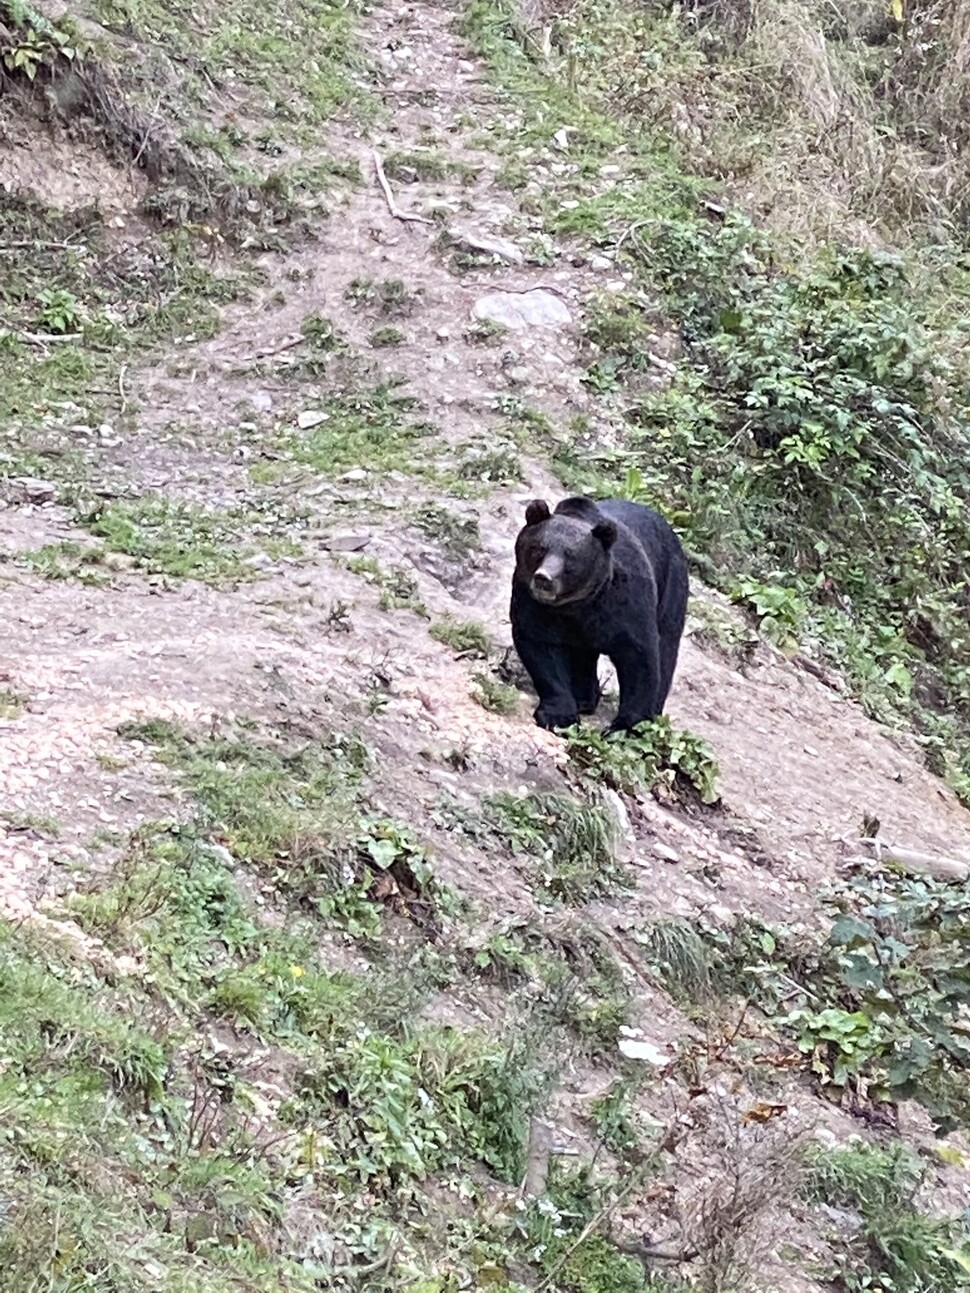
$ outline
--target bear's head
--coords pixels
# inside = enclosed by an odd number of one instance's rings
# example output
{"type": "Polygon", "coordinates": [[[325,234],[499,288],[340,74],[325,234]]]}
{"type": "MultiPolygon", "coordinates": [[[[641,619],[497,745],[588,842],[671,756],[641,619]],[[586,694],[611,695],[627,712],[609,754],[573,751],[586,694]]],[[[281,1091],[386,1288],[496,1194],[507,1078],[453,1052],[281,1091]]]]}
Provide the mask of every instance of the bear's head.
{"type": "Polygon", "coordinates": [[[580,519],[574,515],[552,514],[545,500],[533,500],[526,508],[526,524],[516,539],[516,574],[537,601],[555,607],[579,602],[592,596],[610,579],[612,569],[611,550],[617,536],[616,526],[612,522],[594,513],[590,519],[580,519]]]}

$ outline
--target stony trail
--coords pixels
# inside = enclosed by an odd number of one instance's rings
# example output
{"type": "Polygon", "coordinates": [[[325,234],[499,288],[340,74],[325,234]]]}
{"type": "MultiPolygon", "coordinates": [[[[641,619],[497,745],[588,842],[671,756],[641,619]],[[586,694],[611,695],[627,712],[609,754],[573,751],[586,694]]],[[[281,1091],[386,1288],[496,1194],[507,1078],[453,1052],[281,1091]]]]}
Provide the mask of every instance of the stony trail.
{"type": "MultiPolygon", "coordinates": [[[[564,785],[563,742],[533,726],[528,695],[508,717],[488,712],[474,699],[474,668],[428,634],[428,623],[446,617],[480,620],[500,647],[510,645],[507,608],[513,542],[528,498],[561,494],[538,434],[521,445],[522,479],[446,501],[449,513],[476,527],[481,541],[460,551],[414,524],[417,505],[442,502],[435,470],[507,447],[509,401],[525,403],[555,426],[594,409],[582,379],[580,326],[587,294],[624,280],[609,260],[576,246],[547,266],[525,259],[539,223],[498,180],[501,162],[484,147],[484,128],[515,111],[460,41],[449,5],[414,2],[368,13],[361,37],[390,116],[372,129],[341,123],[320,146],[361,168],[364,184],[346,188],[297,248],[259,256],[260,280],[245,303],[226,307],[215,337],[183,340],[160,360],[125,372],[126,403],[97,453],[98,473],[107,492],[159,494],[214,511],[250,507],[291,514],[300,552],[257,551],[251,579],[214,586],[142,576],[120,563],[101,586],[49,579],[8,561],[0,591],[3,685],[24,702],[21,711],[0,719],[0,913],[40,921],[91,872],[107,866],[132,828],[185,811],[185,793],[142,744],[119,737],[119,725],[150,716],[202,726],[241,716],[317,739],[334,725],[357,730],[377,756],[374,804],[422,832],[441,876],[487,907],[495,928],[534,909],[521,868],[459,836],[437,810],[443,800],[470,806],[496,791],[564,785]],[[414,444],[414,470],[349,462],[328,473],[279,454],[280,437],[300,437],[323,405],[335,375],[371,387],[396,377],[433,430],[414,444]],[[476,304],[505,292],[505,308],[536,289],[560,304],[561,322],[511,328],[490,345],[476,339],[476,304]],[[374,155],[419,154],[432,144],[448,165],[437,178],[390,179],[400,209],[421,219],[395,218],[375,178],[374,155]],[[423,611],[382,609],[380,581],[347,565],[352,552],[412,577],[423,611]],[[341,344],[315,374],[300,330],[309,315],[328,320],[341,344]],[[354,283],[404,283],[409,299],[396,316],[354,296],[354,283]],[[369,341],[383,325],[400,329],[399,345],[377,349],[369,341]]],[[[688,814],[646,796],[630,801],[627,852],[637,886],[621,898],[592,902],[580,913],[635,970],[634,1018],[646,1037],[671,1053],[685,1024],[631,959],[630,933],[658,914],[706,917],[726,927],[740,911],[792,926],[817,924],[819,888],[837,876],[867,815],[896,843],[970,859],[970,815],[923,764],[914,739],[879,726],[845,695],[762,641],[739,663],[712,639],[712,620],[746,632],[739,612],[698,583],[668,712],[711,743],[722,770],[723,809],[688,814]]],[[[65,541],[87,542],[65,506],[19,503],[0,511],[0,545],[10,555],[65,541]]]]}

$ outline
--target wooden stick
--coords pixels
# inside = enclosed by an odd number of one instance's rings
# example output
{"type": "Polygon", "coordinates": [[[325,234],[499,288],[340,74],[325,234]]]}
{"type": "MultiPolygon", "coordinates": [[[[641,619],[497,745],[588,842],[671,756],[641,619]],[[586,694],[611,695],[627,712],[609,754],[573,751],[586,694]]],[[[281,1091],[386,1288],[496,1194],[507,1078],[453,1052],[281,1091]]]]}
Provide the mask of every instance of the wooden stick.
{"type": "Polygon", "coordinates": [[[239,363],[248,363],[286,351],[295,347],[306,341],[306,337],[301,334],[287,339],[275,346],[258,350],[253,355],[232,362],[239,363]]]}
{"type": "Polygon", "coordinates": [[[406,222],[415,222],[427,224],[433,224],[432,220],[424,216],[405,212],[397,205],[385,174],[381,158],[376,149],[372,151],[376,174],[384,195],[390,214],[394,217],[406,222]]]}
{"type": "Polygon", "coordinates": [[[897,846],[878,837],[874,839],[866,838],[859,841],[862,846],[873,850],[875,861],[881,864],[894,865],[909,873],[917,875],[928,875],[943,882],[962,883],[970,879],[970,863],[958,859],[897,846]]]}
{"type": "Polygon", "coordinates": [[[17,334],[25,342],[39,346],[44,346],[51,343],[81,341],[84,334],[78,333],[53,334],[22,331],[17,334]]]}

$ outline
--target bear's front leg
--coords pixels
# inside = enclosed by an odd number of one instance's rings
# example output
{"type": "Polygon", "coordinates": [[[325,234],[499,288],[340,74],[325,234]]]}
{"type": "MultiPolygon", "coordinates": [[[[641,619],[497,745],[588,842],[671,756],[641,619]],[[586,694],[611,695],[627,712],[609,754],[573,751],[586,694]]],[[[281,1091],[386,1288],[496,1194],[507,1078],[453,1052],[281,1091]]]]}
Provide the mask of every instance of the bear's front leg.
{"type": "Polygon", "coordinates": [[[606,730],[606,734],[631,730],[641,722],[655,718],[658,714],[657,699],[659,679],[659,642],[655,626],[652,632],[648,630],[641,635],[625,638],[615,644],[608,654],[616,670],[619,684],[619,707],[616,717],[606,730]]]}
{"type": "Polygon", "coordinates": [[[576,703],[572,693],[569,655],[562,645],[512,635],[518,655],[530,676],[539,698],[539,704],[534,713],[536,724],[547,729],[568,727],[580,721],[576,703]]]}
{"type": "Polygon", "coordinates": [[[597,672],[598,653],[574,644],[570,648],[569,655],[571,679],[571,691],[579,714],[593,714],[599,706],[602,693],[597,672]]]}

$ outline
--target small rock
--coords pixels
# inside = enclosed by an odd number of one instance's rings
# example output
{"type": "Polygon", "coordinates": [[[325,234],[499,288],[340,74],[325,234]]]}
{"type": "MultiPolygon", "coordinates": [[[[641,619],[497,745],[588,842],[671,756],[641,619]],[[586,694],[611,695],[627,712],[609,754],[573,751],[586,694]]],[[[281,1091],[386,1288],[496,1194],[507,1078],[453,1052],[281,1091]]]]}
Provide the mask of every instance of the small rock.
{"type": "Polygon", "coordinates": [[[271,394],[265,390],[260,390],[253,393],[250,398],[250,402],[253,408],[258,412],[266,413],[271,411],[273,406],[273,400],[271,394]]]}
{"type": "Polygon", "coordinates": [[[346,533],[331,536],[323,539],[322,545],[325,550],[333,552],[354,552],[359,551],[368,546],[373,536],[366,534],[346,533]]]}
{"type": "Polygon", "coordinates": [[[327,420],[330,414],[319,410],[303,410],[298,414],[297,419],[298,427],[302,430],[310,429],[327,420]]]}
{"type": "Polygon", "coordinates": [[[628,1058],[644,1061],[658,1067],[664,1067],[669,1063],[670,1057],[659,1047],[648,1041],[640,1039],[632,1035],[636,1030],[620,1027],[621,1036],[618,1043],[618,1048],[623,1055],[628,1058]]]}
{"type": "Polygon", "coordinates": [[[568,129],[564,127],[554,133],[553,137],[553,141],[559,149],[565,151],[568,147],[568,129]]]}
{"type": "Polygon", "coordinates": [[[559,297],[544,289],[538,288],[521,293],[493,292],[479,299],[472,310],[477,319],[487,319],[513,330],[537,327],[548,327],[552,328],[568,326],[572,321],[568,308],[559,297]]]}
{"type": "Polygon", "coordinates": [[[356,483],[361,482],[367,479],[368,474],[366,470],[362,468],[352,468],[340,477],[341,482],[356,483]]]}
{"type": "Polygon", "coordinates": [[[446,327],[441,327],[436,330],[435,336],[438,340],[445,341],[449,339],[451,335],[450,330],[446,327]]]}
{"type": "Polygon", "coordinates": [[[518,365],[509,369],[506,375],[510,385],[518,385],[522,386],[527,385],[530,379],[530,370],[526,367],[522,365],[518,365]]]}
{"type": "Polygon", "coordinates": [[[654,855],[662,860],[672,863],[679,863],[681,859],[679,853],[674,849],[669,846],[658,841],[653,844],[652,849],[654,855]]]}
{"type": "Polygon", "coordinates": [[[588,263],[590,268],[597,271],[609,270],[613,267],[613,263],[611,259],[605,256],[599,255],[594,255],[589,258],[588,263]]]}
{"type": "Polygon", "coordinates": [[[54,485],[41,479],[23,476],[12,478],[10,484],[14,497],[19,501],[36,504],[40,504],[52,501],[55,496],[56,490],[54,485]]]}

